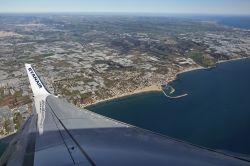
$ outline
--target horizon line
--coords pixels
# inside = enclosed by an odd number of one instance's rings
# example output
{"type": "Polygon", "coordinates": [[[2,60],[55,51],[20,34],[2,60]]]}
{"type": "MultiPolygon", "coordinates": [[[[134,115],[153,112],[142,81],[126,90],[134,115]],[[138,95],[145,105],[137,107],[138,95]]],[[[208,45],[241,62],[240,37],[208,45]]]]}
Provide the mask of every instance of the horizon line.
{"type": "Polygon", "coordinates": [[[250,14],[246,14],[228,13],[176,13],[158,12],[117,12],[99,11],[53,11],[35,12],[14,12],[1,12],[0,10],[0,14],[104,14],[108,15],[112,14],[121,15],[146,15],[159,16],[176,15],[189,15],[210,16],[250,16],[250,14]]]}

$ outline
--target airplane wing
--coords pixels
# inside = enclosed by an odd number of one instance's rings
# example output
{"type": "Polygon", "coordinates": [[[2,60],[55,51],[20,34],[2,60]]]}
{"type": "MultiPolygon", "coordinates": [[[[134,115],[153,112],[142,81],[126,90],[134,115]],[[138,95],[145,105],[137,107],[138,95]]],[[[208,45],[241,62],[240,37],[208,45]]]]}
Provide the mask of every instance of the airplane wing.
{"type": "Polygon", "coordinates": [[[184,166],[189,165],[208,166],[213,165],[224,165],[228,166],[249,165],[247,161],[195,146],[176,140],[130,125],[111,119],[84,109],[80,109],[69,103],[56,97],[48,92],[36,72],[30,65],[26,64],[26,68],[31,86],[34,95],[33,114],[27,121],[10,144],[8,148],[0,160],[0,165],[34,165],[38,166],[71,165],[86,165],[93,166],[97,165],[112,166],[122,166],[141,165],[145,166],[170,165],[184,166]]]}

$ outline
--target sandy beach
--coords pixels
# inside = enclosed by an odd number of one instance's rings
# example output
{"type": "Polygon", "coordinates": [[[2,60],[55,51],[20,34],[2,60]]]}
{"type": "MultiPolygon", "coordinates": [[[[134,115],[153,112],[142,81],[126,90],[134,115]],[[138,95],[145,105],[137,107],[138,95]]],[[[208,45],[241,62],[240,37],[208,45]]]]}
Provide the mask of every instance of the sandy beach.
{"type": "Polygon", "coordinates": [[[124,93],[125,94],[115,96],[101,100],[99,100],[93,103],[86,104],[82,104],[81,107],[86,107],[92,105],[93,105],[104,102],[112,100],[121,98],[127,96],[129,96],[142,93],[149,92],[160,92],[162,91],[161,86],[162,85],[152,85],[147,87],[136,89],[136,90],[132,92],[124,93]]]}
{"type": "MultiPolygon", "coordinates": [[[[137,89],[136,90],[132,92],[128,92],[121,95],[117,95],[112,97],[101,100],[97,100],[96,102],[87,104],[82,104],[81,107],[85,107],[108,101],[121,98],[122,97],[138,94],[148,92],[161,92],[162,90],[161,85],[152,85],[150,86],[137,89]]],[[[196,65],[198,66],[186,68],[181,71],[177,72],[173,78],[167,82],[166,83],[174,81],[178,76],[180,74],[182,74],[188,72],[195,71],[193,70],[209,69],[202,66],[200,66],[196,65]]],[[[250,58],[248,57],[241,57],[243,58],[238,58],[227,60],[218,61],[216,64],[216,65],[222,63],[232,61],[244,59],[250,58]]]]}
{"type": "MultiPolygon", "coordinates": [[[[112,100],[121,98],[122,97],[138,94],[142,93],[151,92],[161,92],[162,90],[161,85],[152,85],[150,86],[137,89],[136,90],[132,92],[128,92],[121,95],[117,95],[112,97],[100,100],[98,100],[95,102],[94,103],[82,104],[81,107],[83,107],[83,108],[88,106],[93,105],[104,102],[112,100]]],[[[173,81],[176,79],[177,75],[183,73],[192,71],[194,70],[205,69],[207,69],[201,66],[199,66],[195,67],[187,68],[179,72],[177,72],[173,78],[174,79],[172,79],[165,83],[167,83],[173,81]]]]}
{"type": "Polygon", "coordinates": [[[183,70],[176,73],[175,76],[179,75],[180,74],[192,71],[196,70],[205,69],[209,69],[201,66],[198,66],[196,67],[187,68],[183,70]]]}

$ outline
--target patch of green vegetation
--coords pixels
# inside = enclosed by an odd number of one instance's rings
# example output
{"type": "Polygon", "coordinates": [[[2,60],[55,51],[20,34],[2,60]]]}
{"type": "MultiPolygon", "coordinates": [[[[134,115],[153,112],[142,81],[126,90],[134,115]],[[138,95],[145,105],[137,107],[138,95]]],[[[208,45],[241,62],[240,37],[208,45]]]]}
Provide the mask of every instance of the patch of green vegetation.
{"type": "Polygon", "coordinates": [[[19,101],[23,100],[22,92],[20,91],[19,91],[14,94],[14,95],[17,101],[19,101]]]}
{"type": "Polygon", "coordinates": [[[203,63],[206,67],[210,67],[215,66],[216,60],[213,58],[205,56],[203,60],[203,63]]]}
{"type": "Polygon", "coordinates": [[[89,97],[93,94],[91,92],[87,92],[89,93],[80,94],[81,98],[84,99],[89,97]]]}
{"type": "Polygon", "coordinates": [[[71,67],[71,64],[65,61],[61,60],[57,60],[55,66],[56,67],[71,67]]]}
{"type": "Polygon", "coordinates": [[[16,93],[15,91],[15,96],[18,97],[22,96],[22,92],[21,91],[17,91],[16,93]]]}
{"type": "Polygon", "coordinates": [[[52,53],[46,53],[48,54],[43,54],[40,56],[45,57],[49,57],[55,55],[52,53]]]}
{"type": "Polygon", "coordinates": [[[206,67],[210,67],[215,65],[216,61],[215,59],[199,51],[191,51],[190,53],[189,51],[188,57],[189,57],[195,61],[197,63],[201,65],[206,67]]]}
{"type": "Polygon", "coordinates": [[[29,96],[22,96],[22,91],[17,91],[17,93],[16,91],[14,95],[17,102],[21,102],[28,103],[32,101],[30,99],[29,96]]]}
{"type": "Polygon", "coordinates": [[[71,96],[71,92],[67,89],[66,88],[62,88],[61,90],[62,94],[67,96],[71,96]]]}
{"type": "Polygon", "coordinates": [[[33,102],[32,101],[29,96],[23,96],[21,99],[22,102],[26,104],[33,102]]]}
{"type": "Polygon", "coordinates": [[[1,102],[4,97],[4,89],[2,88],[0,88],[0,104],[1,102]]]}
{"type": "Polygon", "coordinates": [[[2,96],[4,92],[4,89],[2,88],[0,88],[0,96],[2,96]]]}
{"type": "Polygon", "coordinates": [[[14,116],[13,120],[16,125],[15,124],[15,129],[18,130],[21,126],[23,122],[23,120],[22,116],[20,112],[16,112],[15,114],[14,112],[14,116]]]}
{"type": "Polygon", "coordinates": [[[10,119],[6,119],[3,123],[3,125],[6,131],[6,133],[10,133],[11,131],[11,125],[10,127],[11,123],[10,119]]]}
{"type": "Polygon", "coordinates": [[[75,91],[72,91],[71,95],[73,96],[80,95],[80,92],[77,90],[73,90],[75,91]]]}
{"type": "Polygon", "coordinates": [[[114,83],[114,81],[106,78],[105,76],[104,78],[104,83],[106,87],[112,87],[114,83]]]}
{"type": "Polygon", "coordinates": [[[203,56],[201,52],[197,51],[191,51],[188,56],[191,58],[197,63],[201,64],[203,60],[203,56]]]}

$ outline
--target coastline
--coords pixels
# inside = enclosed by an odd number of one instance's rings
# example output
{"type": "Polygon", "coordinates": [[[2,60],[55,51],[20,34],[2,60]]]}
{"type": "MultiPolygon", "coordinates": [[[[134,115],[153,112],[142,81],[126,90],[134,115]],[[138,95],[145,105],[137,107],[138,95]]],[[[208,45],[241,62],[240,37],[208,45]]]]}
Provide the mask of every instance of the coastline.
{"type": "MultiPolygon", "coordinates": [[[[196,66],[198,67],[194,67],[183,69],[185,70],[180,71],[175,74],[175,79],[173,80],[172,81],[174,81],[179,74],[181,74],[193,71],[197,70],[206,69],[210,69],[202,66],[196,66]]],[[[170,82],[171,82],[171,81],[170,81],[170,82]]]]}
{"type": "MultiPolygon", "coordinates": [[[[161,85],[151,85],[149,86],[140,88],[135,90],[136,91],[124,93],[120,95],[118,95],[104,99],[100,100],[98,100],[95,102],[86,104],[82,104],[81,107],[83,108],[94,105],[105,102],[110,101],[124,97],[149,92],[162,92],[162,90],[161,85]]],[[[186,68],[182,70],[175,73],[173,79],[170,79],[167,83],[171,82],[177,79],[178,75],[181,74],[189,72],[198,70],[202,70],[205,69],[205,70],[213,68],[214,67],[208,67],[208,68],[198,65],[198,66],[186,68]]],[[[215,63],[215,68],[216,66],[217,65],[223,63],[245,59],[249,59],[250,57],[239,57],[241,58],[237,58],[226,60],[222,60],[215,63]]]]}
{"type": "Polygon", "coordinates": [[[162,134],[175,136],[179,133],[183,135],[182,139],[189,139],[187,132],[185,133],[174,130],[172,126],[181,126],[181,129],[187,129],[187,125],[190,125],[189,129],[192,133],[193,127],[197,127],[197,136],[202,136],[202,138],[204,145],[213,147],[216,144],[221,145],[221,142],[216,142],[216,140],[221,140],[222,138],[226,140],[225,145],[229,145],[225,151],[237,152],[245,155],[249,149],[244,148],[250,137],[247,126],[241,124],[249,124],[249,120],[247,115],[247,111],[249,107],[248,99],[250,94],[249,91],[249,78],[247,72],[250,68],[250,58],[219,64],[216,67],[205,70],[200,70],[178,75],[178,80],[168,84],[176,89],[176,93],[170,94],[171,88],[167,88],[165,92],[171,96],[175,96],[175,94],[189,93],[189,96],[178,99],[170,99],[164,96],[162,92],[157,93],[145,93],[116,100],[87,107],[91,111],[102,114],[108,117],[129,123],[133,123],[133,125],[159,132],[162,134]],[[237,132],[237,128],[242,128],[241,142],[238,141],[239,135],[235,135],[234,139],[230,140],[232,131],[237,132]],[[157,121],[154,126],[150,125],[153,116],[157,121]],[[210,137],[208,136],[215,133],[214,141],[212,143],[210,137]],[[233,122],[237,122],[240,118],[243,123],[239,124],[231,123],[233,122]],[[203,130],[211,132],[204,135],[203,130]],[[221,123],[221,119],[225,119],[225,122],[221,123]],[[238,147],[243,151],[237,151],[238,147]],[[211,128],[216,129],[216,131],[210,130],[211,128]],[[212,118],[214,123],[210,123],[212,118]],[[138,117],[142,118],[138,121],[138,117]],[[236,129],[235,125],[238,125],[236,129]],[[234,144],[232,146],[232,140],[234,144]]]}
{"type": "Polygon", "coordinates": [[[226,63],[227,62],[241,60],[246,59],[250,59],[250,57],[238,57],[240,58],[235,58],[228,60],[221,60],[216,63],[217,64],[226,63]]]}
{"type": "Polygon", "coordinates": [[[87,104],[83,104],[80,106],[84,108],[92,105],[94,105],[105,102],[117,99],[128,96],[130,96],[143,93],[150,92],[160,92],[162,91],[161,86],[162,85],[152,85],[150,86],[149,86],[137,89],[135,91],[131,92],[124,93],[120,95],[118,95],[108,98],[100,100],[95,101],[97,102],[87,104]]]}
{"type": "MultiPolygon", "coordinates": [[[[162,90],[161,85],[154,84],[149,86],[140,88],[135,90],[136,91],[124,93],[120,95],[118,95],[104,99],[100,100],[97,100],[96,102],[85,104],[81,104],[80,107],[83,108],[94,105],[99,104],[101,103],[110,101],[124,97],[130,96],[143,93],[152,92],[162,92],[162,90]]],[[[207,68],[200,66],[195,66],[197,67],[192,67],[184,69],[183,70],[176,73],[175,73],[173,78],[166,82],[168,83],[173,81],[176,80],[177,76],[180,74],[188,72],[194,71],[194,70],[207,69],[207,68]]]]}
{"type": "Polygon", "coordinates": [[[221,60],[215,63],[215,66],[211,67],[205,67],[201,66],[189,68],[187,68],[183,70],[176,73],[176,77],[180,74],[181,74],[197,70],[199,70],[206,69],[204,70],[210,69],[216,67],[216,65],[218,65],[222,63],[225,63],[233,61],[241,60],[246,59],[250,59],[250,57],[238,57],[240,58],[235,58],[227,60],[221,60]]]}

